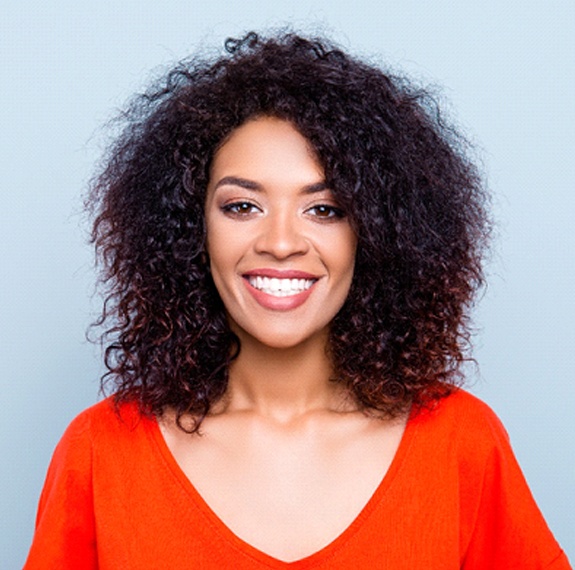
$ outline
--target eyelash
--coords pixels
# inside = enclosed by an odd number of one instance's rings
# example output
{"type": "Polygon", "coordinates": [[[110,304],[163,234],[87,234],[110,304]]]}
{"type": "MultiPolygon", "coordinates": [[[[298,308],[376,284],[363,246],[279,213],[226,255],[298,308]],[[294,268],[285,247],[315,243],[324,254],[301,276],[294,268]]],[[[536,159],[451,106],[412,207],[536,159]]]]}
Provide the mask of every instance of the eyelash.
{"type": "Polygon", "coordinates": [[[223,212],[230,214],[234,216],[241,217],[248,216],[256,210],[260,211],[260,208],[253,204],[248,201],[238,201],[232,203],[226,204],[221,208],[223,212]],[[240,212],[239,208],[247,206],[251,210],[248,212],[240,212]]]}
{"type": "MultiPolygon", "coordinates": [[[[346,214],[344,210],[335,206],[328,204],[317,204],[305,210],[306,213],[312,213],[312,216],[322,221],[334,221],[345,218],[346,214]]],[[[222,206],[221,210],[225,213],[232,216],[240,218],[247,217],[262,209],[248,201],[237,201],[222,206]],[[245,208],[250,210],[248,211],[240,211],[240,208],[245,208]]]]}
{"type": "Polygon", "coordinates": [[[341,219],[345,217],[345,213],[342,209],[332,205],[326,204],[318,204],[306,210],[306,212],[316,211],[316,217],[326,220],[332,220],[341,219]],[[328,215],[318,215],[319,211],[326,213],[328,215]]]}

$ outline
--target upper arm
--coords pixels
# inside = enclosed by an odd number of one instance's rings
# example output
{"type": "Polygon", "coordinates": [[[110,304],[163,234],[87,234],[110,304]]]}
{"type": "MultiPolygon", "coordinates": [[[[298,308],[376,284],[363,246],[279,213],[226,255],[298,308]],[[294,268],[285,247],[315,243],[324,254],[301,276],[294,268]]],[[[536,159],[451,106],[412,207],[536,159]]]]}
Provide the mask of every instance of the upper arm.
{"type": "Polygon", "coordinates": [[[92,449],[89,426],[89,419],[84,413],[72,422],[55,449],[48,471],[39,502],[35,532],[31,548],[24,569],[29,570],[57,568],[64,570],[97,569],[96,542],[92,490],[92,449]]]}
{"type": "Polygon", "coordinates": [[[519,465],[512,450],[507,433],[499,420],[492,411],[488,410],[485,417],[485,426],[486,451],[482,460],[482,480],[473,527],[463,565],[464,569],[498,568],[528,570],[538,570],[543,568],[570,569],[569,563],[547,525],[533,497],[519,465]]]}

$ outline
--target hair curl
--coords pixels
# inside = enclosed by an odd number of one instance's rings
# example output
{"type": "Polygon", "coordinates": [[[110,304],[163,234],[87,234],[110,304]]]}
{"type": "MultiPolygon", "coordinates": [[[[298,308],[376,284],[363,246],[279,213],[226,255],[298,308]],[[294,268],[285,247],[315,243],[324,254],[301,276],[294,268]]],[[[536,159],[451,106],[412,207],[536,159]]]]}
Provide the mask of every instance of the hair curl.
{"type": "Polygon", "coordinates": [[[339,381],[345,383],[361,407],[392,416],[412,406],[428,405],[446,394],[461,381],[460,364],[465,360],[469,341],[468,310],[483,279],[481,263],[488,236],[487,196],[477,171],[467,157],[465,140],[442,121],[434,101],[425,91],[412,87],[409,82],[351,57],[325,40],[307,39],[288,32],[265,40],[252,33],[240,40],[226,40],[226,54],[214,60],[192,59],[181,63],[150,91],[136,98],[123,116],[126,122],[122,135],[110,149],[101,171],[93,183],[87,202],[95,215],[92,238],[103,264],[102,281],[107,284],[105,304],[98,326],[108,322],[104,385],[112,380],[117,402],[135,398],[143,412],[160,414],[169,405],[180,417],[190,411],[196,418],[195,430],[227,388],[228,366],[240,350],[239,341],[229,329],[222,304],[206,266],[204,206],[210,163],[217,148],[236,127],[256,116],[274,116],[291,122],[310,143],[325,170],[326,182],[348,214],[358,236],[355,273],[349,296],[332,323],[328,347],[339,381]]]}

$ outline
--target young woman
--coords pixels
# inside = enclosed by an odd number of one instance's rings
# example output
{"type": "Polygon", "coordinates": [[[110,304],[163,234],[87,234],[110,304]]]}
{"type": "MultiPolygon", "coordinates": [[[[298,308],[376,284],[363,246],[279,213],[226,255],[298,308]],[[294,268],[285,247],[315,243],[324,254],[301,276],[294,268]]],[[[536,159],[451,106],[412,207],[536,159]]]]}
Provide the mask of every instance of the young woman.
{"type": "Polygon", "coordinates": [[[106,360],[114,395],[86,411],[73,421],[56,449],[40,501],[35,537],[26,569],[270,569],[567,569],[570,565],[541,517],[512,453],[505,431],[489,407],[458,387],[468,339],[467,314],[482,277],[481,258],[488,235],[485,191],[460,139],[441,119],[426,94],[328,45],[289,34],[262,40],[252,33],[240,41],[228,41],[228,54],[217,61],[190,60],[171,72],[161,85],[136,101],[127,113],[128,123],[93,188],[89,203],[96,211],[93,237],[101,257],[108,291],[101,324],[109,321],[106,360]]]}

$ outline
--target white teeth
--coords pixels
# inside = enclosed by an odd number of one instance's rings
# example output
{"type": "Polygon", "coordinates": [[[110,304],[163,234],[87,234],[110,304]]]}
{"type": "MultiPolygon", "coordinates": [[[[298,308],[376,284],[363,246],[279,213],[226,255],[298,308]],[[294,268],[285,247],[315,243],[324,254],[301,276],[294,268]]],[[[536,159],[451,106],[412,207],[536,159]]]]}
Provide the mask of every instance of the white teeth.
{"type": "Polygon", "coordinates": [[[295,295],[309,289],[313,284],[316,281],[312,279],[286,279],[271,278],[257,275],[259,276],[249,276],[248,279],[249,283],[255,288],[267,294],[279,297],[295,295]]]}

